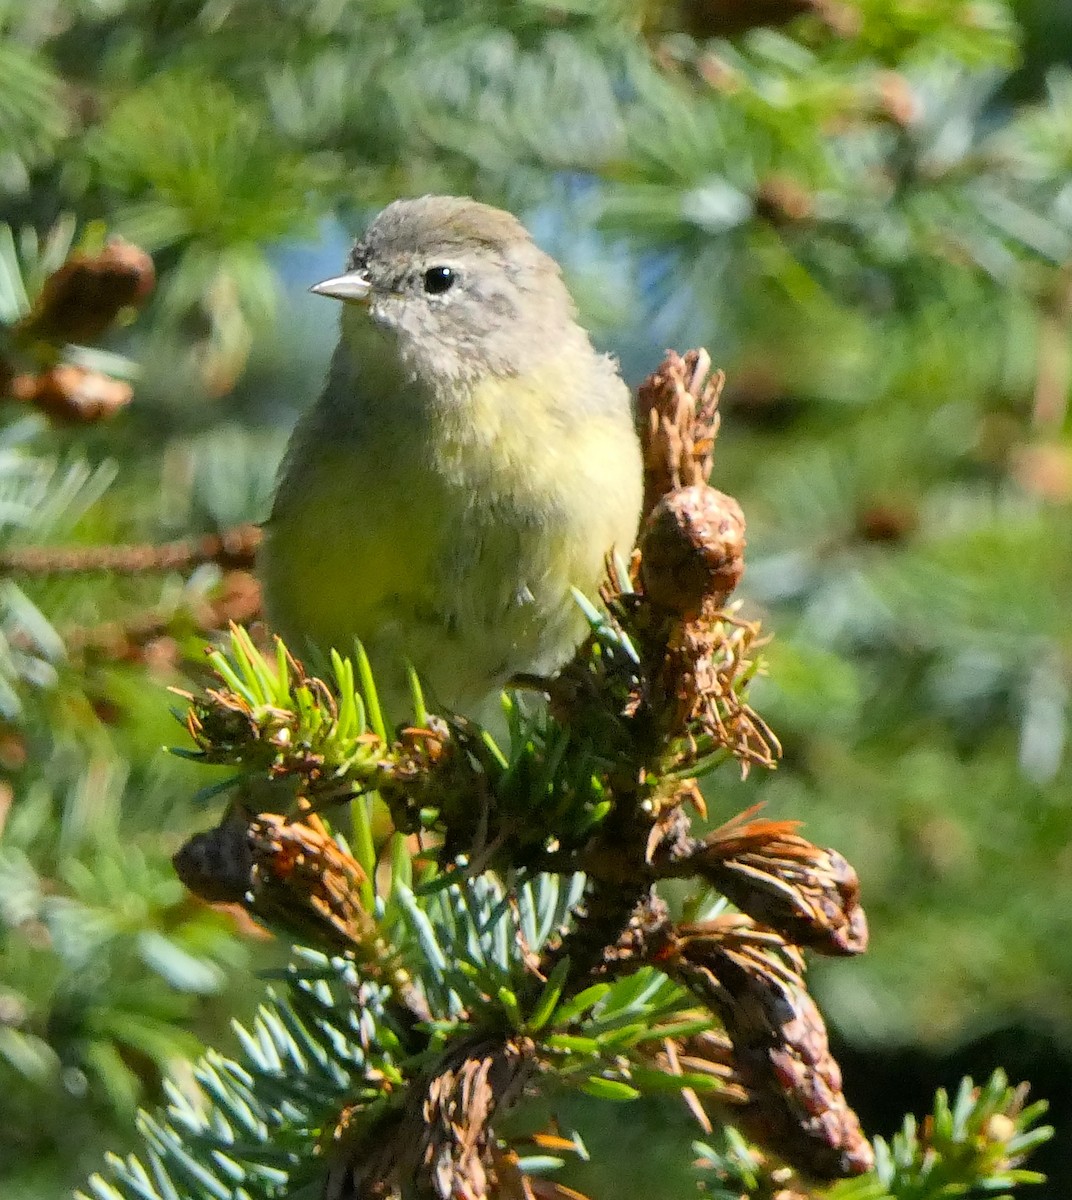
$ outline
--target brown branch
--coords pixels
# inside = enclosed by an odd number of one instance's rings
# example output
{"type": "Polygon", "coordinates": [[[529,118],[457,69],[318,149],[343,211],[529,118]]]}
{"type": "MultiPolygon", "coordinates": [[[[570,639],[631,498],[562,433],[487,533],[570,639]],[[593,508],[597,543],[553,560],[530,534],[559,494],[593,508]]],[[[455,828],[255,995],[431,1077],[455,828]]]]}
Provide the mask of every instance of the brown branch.
{"type": "Polygon", "coordinates": [[[186,606],[151,607],[125,620],[67,629],[61,633],[68,652],[74,657],[89,657],[117,662],[152,662],[161,665],[178,657],[178,647],[168,640],[193,632],[206,635],[227,630],[232,623],[245,624],[256,620],[261,610],[261,596],[258,581],[245,570],[228,570],[211,596],[197,598],[186,606]],[[167,648],[162,660],[158,652],[165,644],[167,648]]]}
{"type": "Polygon", "coordinates": [[[225,568],[253,568],[263,532],[258,525],[243,524],[221,532],[159,544],[108,545],[59,547],[14,547],[0,553],[0,574],[21,574],[35,576],[76,575],[101,572],[132,575],[176,571],[187,572],[198,566],[213,563],[225,568]]]}

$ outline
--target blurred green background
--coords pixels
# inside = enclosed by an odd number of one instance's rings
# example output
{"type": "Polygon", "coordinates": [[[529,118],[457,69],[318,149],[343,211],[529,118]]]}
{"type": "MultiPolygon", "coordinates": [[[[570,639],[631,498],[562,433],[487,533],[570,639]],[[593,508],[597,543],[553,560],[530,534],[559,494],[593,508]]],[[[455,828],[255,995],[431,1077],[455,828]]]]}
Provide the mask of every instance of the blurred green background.
{"type": "MultiPolygon", "coordinates": [[[[428,191],[464,192],[514,209],[563,265],[588,325],[636,382],[668,347],[706,346],[729,377],[713,482],[740,498],[749,521],[749,569],[741,594],[775,636],[757,703],[786,746],[776,774],[715,780],[708,796],[713,820],[763,800],[769,816],[802,818],[813,841],[838,847],[860,871],[873,944],[862,960],[813,964],[812,981],[836,1036],[850,1094],[872,1132],[888,1132],[938,1086],[1001,1064],[1052,1100],[1059,1136],[1043,1156],[1053,1198],[1072,1187],[1072,771],[1068,743],[1072,673],[1072,426],[1072,2],[1068,0],[557,0],[5,0],[0,16],[0,383],[8,393],[0,426],[0,1144],[0,1195],[45,1200],[76,1184],[108,1150],[132,1144],[134,1115],[203,1045],[230,1045],[229,1018],[250,1013],[262,991],[255,973],[283,955],[246,924],[186,896],[167,860],[188,833],[214,823],[219,804],[196,794],[206,779],[160,749],[182,739],[166,688],[198,674],[207,608],[234,580],[209,563],[190,571],[56,574],[13,569],[25,547],[164,542],[263,518],[287,429],[318,388],[335,335],[336,310],[304,289],[339,268],[350,238],[383,202],[428,191]],[[137,319],[76,347],[36,344],[18,324],[69,245],[96,246],[118,233],[154,255],[159,284],[137,319]],[[133,384],[134,400],[106,422],[47,416],[32,386],[55,358],[133,384]]],[[[592,1147],[629,1147],[640,1195],[692,1195],[686,1114],[641,1103],[618,1111],[614,1127],[583,1127],[592,1147]]]]}

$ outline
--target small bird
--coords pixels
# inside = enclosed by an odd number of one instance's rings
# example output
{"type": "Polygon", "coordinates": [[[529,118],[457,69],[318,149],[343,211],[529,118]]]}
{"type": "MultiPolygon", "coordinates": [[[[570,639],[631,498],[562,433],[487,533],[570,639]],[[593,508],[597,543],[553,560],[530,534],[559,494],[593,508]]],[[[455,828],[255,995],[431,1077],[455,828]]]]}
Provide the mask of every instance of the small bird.
{"type": "Polygon", "coordinates": [[[285,455],[262,552],[262,577],[269,620],[297,654],[310,645],[351,654],[356,637],[366,646],[386,715],[400,721],[409,711],[405,664],[414,666],[431,707],[479,716],[487,700],[519,673],[550,674],[568,659],[587,628],[570,587],[595,595],[607,552],[632,548],[642,503],[642,466],[630,395],[613,359],[594,351],[554,261],[540,250],[515,216],[465,197],[425,196],[389,204],[354,246],[343,274],[313,286],[312,292],[342,301],[340,336],[320,399],[299,420],[285,455]]]}

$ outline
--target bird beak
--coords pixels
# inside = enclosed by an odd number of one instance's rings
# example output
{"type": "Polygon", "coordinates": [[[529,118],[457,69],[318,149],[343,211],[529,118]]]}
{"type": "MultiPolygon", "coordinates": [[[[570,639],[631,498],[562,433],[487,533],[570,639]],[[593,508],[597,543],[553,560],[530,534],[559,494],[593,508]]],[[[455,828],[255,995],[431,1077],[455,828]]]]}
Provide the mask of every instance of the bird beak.
{"type": "Polygon", "coordinates": [[[317,283],[309,289],[312,293],[337,299],[341,301],[365,305],[369,302],[371,290],[371,282],[363,273],[355,271],[317,283]]]}

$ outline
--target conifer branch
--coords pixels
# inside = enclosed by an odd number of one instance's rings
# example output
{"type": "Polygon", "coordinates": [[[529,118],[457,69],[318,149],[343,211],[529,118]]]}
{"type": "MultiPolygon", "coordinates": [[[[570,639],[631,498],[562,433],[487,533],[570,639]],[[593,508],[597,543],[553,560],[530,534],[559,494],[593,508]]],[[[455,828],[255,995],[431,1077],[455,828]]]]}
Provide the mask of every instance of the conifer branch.
{"type": "Polygon", "coordinates": [[[260,526],[244,524],[232,527],[217,534],[209,534],[162,543],[59,547],[35,546],[12,547],[0,552],[0,573],[17,574],[40,577],[105,573],[121,575],[136,575],[176,571],[189,572],[199,566],[211,563],[228,570],[251,569],[255,564],[256,552],[262,538],[260,526]]]}
{"type": "Polygon", "coordinates": [[[691,810],[704,811],[696,777],[723,763],[774,766],[778,741],[748,702],[748,686],[759,667],[760,629],[725,604],[743,568],[743,520],[735,503],[707,486],[720,381],[708,388],[706,355],[671,356],[647,387],[649,477],[669,480],[673,490],[653,503],[631,565],[609,563],[603,611],[586,602],[591,634],[558,676],[524,681],[548,694],[548,713],[526,716],[513,707],[509,743],[501,748],[470,721],[419,713],[415,724],[377,733],[365,717],[378,706],[371,677],[334,654],[330,682],[312,675],[278,643],[271,659],[236,626],[229,653],[211,656],[217,685],[185,696],[193,759],[237,769],[235,800],[219,827],[191,839],[174,860],[184,883],[205,900],[239,902],[259,922],[328,954],[353,983],[322,1010],[323,1020],[359,1022],[348,1078],[334,1087],[320,1118],[331,1131],[314,1188],[329,1200],[530,1198],[538,1194],[500,1128],[509,1109],[553,1081],[611,1101],[666,1091],[682,1096],[708,1129],[728,1121],[742,1128],[782,1183],[803,1189],[875,1170],[875,1153],[845,1097],[820,1013],[806,990],[804,949],[849,956],[866,949],[867,928],[854,871],[837,852],[812,845],[789,823],[738,814],[701,839],[691,835],[691,810]],[[676,921],[654,889],[665,878],[694,879],[739,907],[690,924],[676,921]],[[389,810],[393,833],[374,833],[376,794],[389,810]],[[348,808],[353,823],[349,845],[327,823],[348,808]],[[354,989],[375,999],[375,1016],[353,1005],[354,989]]]}

